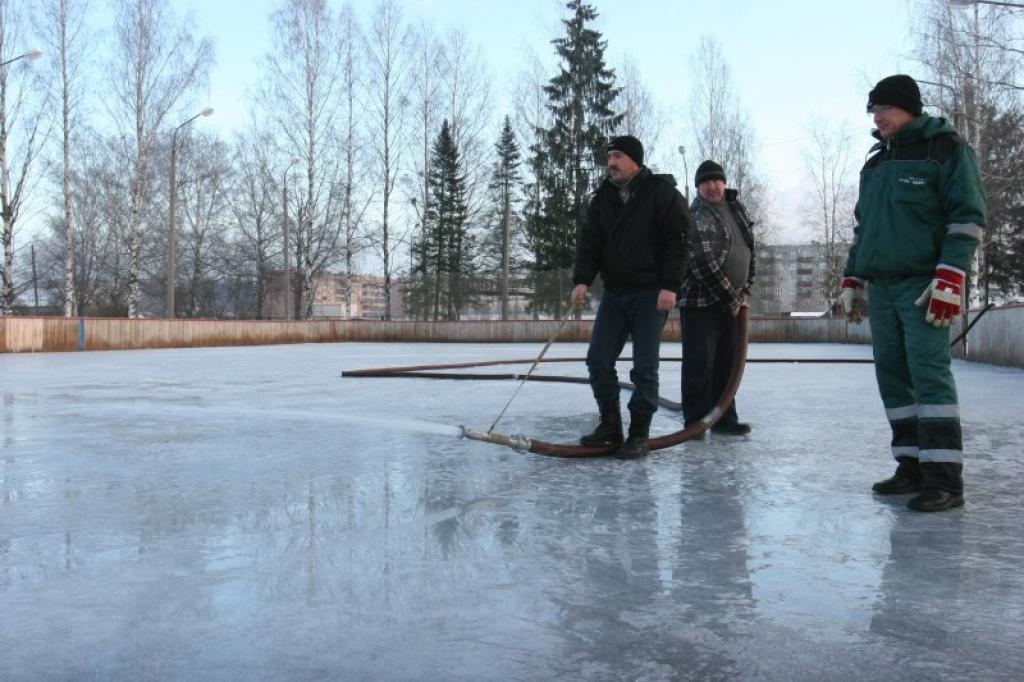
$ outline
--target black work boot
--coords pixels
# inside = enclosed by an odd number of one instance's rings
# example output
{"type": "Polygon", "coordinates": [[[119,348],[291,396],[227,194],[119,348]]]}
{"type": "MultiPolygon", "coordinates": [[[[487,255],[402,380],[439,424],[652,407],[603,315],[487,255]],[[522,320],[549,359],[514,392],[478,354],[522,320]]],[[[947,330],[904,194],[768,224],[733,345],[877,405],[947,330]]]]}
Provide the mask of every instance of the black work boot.
{"type": "Polygon", "coordinates": [[[620,444],[624,441],[620,408],[620,403],[616,402],[599,405],[600,417],[600,422],[592,433],[582,436],[579,441],[581,445],[592,447],[620,444]]]}
{"type": "Polygon", "coordinates": [[[616,453],[616,457],[623,459],[633,459],[645,456],[650,452],[648,443],[649,431],[652,415],[639,413],[631,410],[630,415],[631,419],[629,427],[628,439],[616,453]]]}
{"type": "Polygon", "coordinates": [[[751,433],[751,425],[741,422],[729,422],[719,421],[710,427],[710,431],[717,434],[732,435],[745,435],[751,433]]]}
{"type": "Polygon", "coordinates": [[[964,505],[962,477],[962,464],[957,462],[925,462],[920,465],[923,478],[923,492],[908,502],[908,507],[916,511],[929,512],[943,511],[964,505]]]}
{"type": "Polygon", "coordinates": [[[919,492],[924,488],[923,475],[917,458],[903,456],[897,457],[898,467],[892,477],[875,483],[872,487],[873,492],[882,495],[895,495],[919,492]]]}

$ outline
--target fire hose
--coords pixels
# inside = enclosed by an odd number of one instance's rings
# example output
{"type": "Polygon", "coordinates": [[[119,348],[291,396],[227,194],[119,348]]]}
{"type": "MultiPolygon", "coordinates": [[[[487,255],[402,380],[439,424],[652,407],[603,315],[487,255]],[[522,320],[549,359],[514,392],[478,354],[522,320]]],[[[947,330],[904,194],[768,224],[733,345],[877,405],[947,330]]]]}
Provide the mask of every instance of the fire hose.
{"type": "MultiPolygon", "coordinates": [[[[709,428],[722,416],[737,393],[744,370],[748,342],[747,325],[747,308],[742,308],[737,316],[737,342],[730,375],[722,394],[713,409],[700,420],[679,431],[649,439],[650,450],[663,449],[677,445],[700,435],[709,428]]],[[[463,437],[506,446],[517,450],[546,456],[566,458],[590,458],[610,455],[617,449],[617,445],[591,447],[574,444],[563,444],[553,443],[521,435],[509,435],[492,431],[485,432],[473,430],[463,426],[463,437]]],[[[503,364],[503,360],[477,363],[459,363],[447,365],[418,366],[389,369],[360,370],[343,372],[341,376],[425,376],[419,370],[503,364]]],[[[531,380],[553,380],[555,378],[531,376],[531,380]]],[[[473,378],[494,378],[489,375],[477,375],[473,378]]],[[[468,378],[441,374],[446,378],[468,378]]],[[[543,359],[539,356],[534,362],[534,366],[543,359]]]]}
{"type": "MultiPolygon", "coordinates": [[[[871,359],[834,358],[830,359],[798,358],[747,359],[748,333],[747,309],[743,307],[737,317],[737,344],[731,371],[724,390],[717,403],[704,418],[679,431],[649,439],[650,450],[663,449],[677,445],[700,435],[714,424],[726,410],[738,391],[746,362],[785,363],[873,363],[871,359]]],[[[589,383],[588,378],[540,375],[531,374],[538,363],[579,362],[584,358],[543,358],[557,332],[532,363],[527,375],[517,374],[455,373],[435,371],[510,364],[521,364],[531,360],[496,360],[342,371],[342,377],[406,377],[459,380],[498,380],[503,379],[579,383],[589,383]]],[[[584,458],[605,456],[614,452],[617,446],[588,447],[575,444],[557,444],[521,435],[510,435],[493,432],[494,424],[486,433],[462,426],[463,437],[506,446],[518,450],[547,456],[567,458],[584,458]]],[[[990,303],[979,311],[972,322],[950,343],[951,347],[969,333],[981,317],[993,307],[990,303]]],[[[681,405],[659,396],[659,405],[670,410],[681,411],[681,405]]],[[[633,389],[632,383],[620,382],[620,388],[633,389]]],[[[662,358],[662,361],[680,361],[681,358],[662,358]]],[[[632,359],[624,356],[621,360],[632,359]]]]}

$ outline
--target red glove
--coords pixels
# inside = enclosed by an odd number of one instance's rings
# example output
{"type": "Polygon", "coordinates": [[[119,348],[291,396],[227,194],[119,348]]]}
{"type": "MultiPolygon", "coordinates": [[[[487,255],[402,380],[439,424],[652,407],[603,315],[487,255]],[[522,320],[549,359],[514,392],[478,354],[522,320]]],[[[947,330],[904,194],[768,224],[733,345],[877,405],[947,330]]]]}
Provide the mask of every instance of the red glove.
{"type": "Polygon", "coordinates": [[[939,264],[936,269],[934,278],[928,287],[914,303],[918,306],[928,305],[925,321],[936,327],[949,326],[951,320],[960,314],[961,308],[961,293],[966,272],[952,266],[939,264]]]}
{"type": "Polygon", "coordinates": [[[856,277],[843,277],[841,284],[841,292],[839,298],[844,314],[850,322],[859,323],[863,318],[863,309],[864,305],[863,292],[864,281],[856,277]]]}

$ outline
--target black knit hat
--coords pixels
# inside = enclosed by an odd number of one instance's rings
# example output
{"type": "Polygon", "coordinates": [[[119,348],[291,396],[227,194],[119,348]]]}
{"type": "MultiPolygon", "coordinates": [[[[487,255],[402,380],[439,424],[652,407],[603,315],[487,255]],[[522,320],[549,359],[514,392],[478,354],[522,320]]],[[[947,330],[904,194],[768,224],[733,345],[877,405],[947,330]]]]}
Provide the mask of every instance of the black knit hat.
{"type": "Polygon", "coordinates": [[[698,187],[705,181],[718,179],[726,183],[726,177],[722,166],[711,160],[704,160],[698,167],[695,176],[695,186],[698,187]]]}
{"type": "Polygon", "coordinates": [[[608,152],[615,150],[619,151],[625,154],[640,166],[642,166],[644,161],[644,151],[642,143],[635,137],[627,135],[612,138],[609,143],[607,149],[608,152]]]}
{"type": "Polygon", "coordinates": [[[867,110],[869,114],[875,105],[888,105],[895,106],[915,116],[921,115],[923,107],[919,87],[916,81],[908,75],[900,74],[884,78],[877,83],[874,89],[869,92],[867,110]]]}

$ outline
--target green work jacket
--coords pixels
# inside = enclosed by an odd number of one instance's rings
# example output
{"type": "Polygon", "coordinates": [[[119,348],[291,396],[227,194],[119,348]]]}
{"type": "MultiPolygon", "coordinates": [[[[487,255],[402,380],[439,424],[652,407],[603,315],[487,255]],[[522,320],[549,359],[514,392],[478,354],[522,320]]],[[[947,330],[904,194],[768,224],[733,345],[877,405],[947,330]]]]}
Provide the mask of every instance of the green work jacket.
{"type": "Polygon", "coordinates": [[[859,195],[855,210],[856,226],[844,274],[868,280],[890,280],[932,274],[939,263],[969,271],[973,255],[982,237],[987,215],[986,200],[974,153],[946,119],[923,114],[906,125],[892,138],[876,144],[860,175],[859,195]]]}

